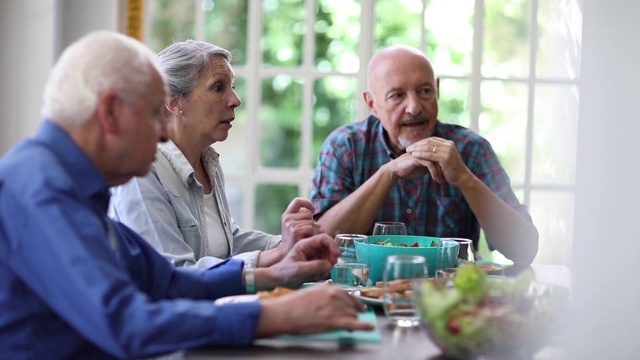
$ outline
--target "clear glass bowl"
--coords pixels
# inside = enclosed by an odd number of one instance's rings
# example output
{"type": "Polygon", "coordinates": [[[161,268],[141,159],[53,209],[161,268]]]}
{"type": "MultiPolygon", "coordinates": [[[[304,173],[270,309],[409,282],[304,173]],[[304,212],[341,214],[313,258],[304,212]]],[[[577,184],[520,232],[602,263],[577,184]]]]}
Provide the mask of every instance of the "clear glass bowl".
{"type": "Polygon", "coordinates": [[[515,279],[509,278],[499,278],[487,277],[485,284],[486,292],[481,295],[464,295],[450,279],[431,279],[414,281],[413,285],[416,307],[431,339],[442,351],[446,356],[457,359],[472,359],[482,357],[497,359],[529,359],[545,346],[554,334],[560,314],[567,303],[570,290],[559,286],[533,281],[516,291],[515,279]]]}

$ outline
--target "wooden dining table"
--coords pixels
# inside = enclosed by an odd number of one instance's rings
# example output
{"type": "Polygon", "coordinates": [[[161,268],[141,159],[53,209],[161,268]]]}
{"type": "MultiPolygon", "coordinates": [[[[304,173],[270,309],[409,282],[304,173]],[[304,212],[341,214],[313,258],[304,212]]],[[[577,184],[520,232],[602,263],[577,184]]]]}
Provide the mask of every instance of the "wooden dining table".
{"type": "MultiPolygon", "coordinates": [[[[194,360],[217,359],[334,359],[360,359],[364,360],[385,359],[397,359],[406,360],[419,359],[442,360],[447,359],[429,338],[426,330],[423,326],[413,327],[399,327],[390,325],[384,313],[380,307],[374,307],[377,326],[383,340],[379,343],[357,343],[353,344],[322,340],[317,341],[309,340],[302,341],[294,338],[285,338],[257,339],[250,347],[240,348],[210,347],[190,350],[180,355],[184,359],[194,360]]],[[[534,275],[537,280],[556,284],[571,288],[571,272],[566,266],[554,265],[533,265],[534,275]]],[[[564,359],[568,357],[567,345],[561,341],[553,340],[534,356],[534,360],[559,359],[564,359]]],[[[523,268],[506,268],[507,276],[517,274],[523,268]]]]}

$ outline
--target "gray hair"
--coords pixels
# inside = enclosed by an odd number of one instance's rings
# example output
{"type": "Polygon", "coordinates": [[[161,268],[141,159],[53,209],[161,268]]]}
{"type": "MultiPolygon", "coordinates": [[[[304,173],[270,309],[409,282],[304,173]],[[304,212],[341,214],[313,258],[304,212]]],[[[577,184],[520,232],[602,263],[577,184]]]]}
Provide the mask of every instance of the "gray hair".
{"type": "Polygon", "coordinates": [[[231,63],[232,56],[230,52],[225,49],[203,41],[187,40],[174,43],[160,52],[156,57],[159,68],[164,77],[167,84],[169,94],[172,95],[185,97],[189,95],[196,85],[198,81],[203,74],[209,67],[213,56],[218,56],[231,63]]]}
{"type": "Polygon", "coordinates": [[[45,88],[43,108],[41,112],[43,117],[57,123],[74,126],[81,125],[94,114],[100,94],[107,90],[114,90],[124,101],[135,102],[144,94],[151,82],[153,73],[157,71],[154,54],[147,46],[129,36],[109,31],[97,31],[88,34],[67,47],[53,68],[45,88]]]}

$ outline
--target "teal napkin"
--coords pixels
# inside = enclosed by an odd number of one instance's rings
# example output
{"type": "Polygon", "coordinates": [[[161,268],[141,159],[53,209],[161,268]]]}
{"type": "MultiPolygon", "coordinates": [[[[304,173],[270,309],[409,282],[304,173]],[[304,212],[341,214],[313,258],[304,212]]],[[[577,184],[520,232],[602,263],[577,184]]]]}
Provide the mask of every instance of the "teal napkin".
{"type": "Polygon", "coordinates": [[[363,322],[372,323],[375,327],[375,329],[370,331],[364,331],[358,330],[354,331],[340,330],[334,330],[316,334],[308,335],[284,335],[274,338],[276,339],[302,341],[336,341],[349,344],[361,342],[372,343],[381,343],[382,341],[381,335],[378,327],[375,313],[370,310],[361,313],[358,315],[358,319],[363,322]]]}

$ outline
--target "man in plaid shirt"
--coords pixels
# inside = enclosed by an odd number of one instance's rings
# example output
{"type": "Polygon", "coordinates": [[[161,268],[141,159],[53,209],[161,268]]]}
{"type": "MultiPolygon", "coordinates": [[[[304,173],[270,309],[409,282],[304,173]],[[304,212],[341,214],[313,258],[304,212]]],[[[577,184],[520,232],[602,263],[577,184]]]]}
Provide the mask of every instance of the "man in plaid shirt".
{"type": "Polygon", "coordinates": [[[381,51],[371,59],[368,69],[368,89],[363,95],[372,114],[367,119],[338,128],[327,138],[320,152],[311,190],[311,198],[316,210],[315,217],[328,234],[347,233],[370,233],[375,221],[404,221],[410,235],[471,238],[477,244],[481,226],[490,246],[518,264],[530,265],[538,250],[538,233],[525,206],[520,203],[511,189],[510,181],[488,141],[470,130],[460,126],[442,123],[437,119],[438,107],[438,82],[431,63],[424,53],[414,48],[403,46],[392,46],[381,51]]]}

